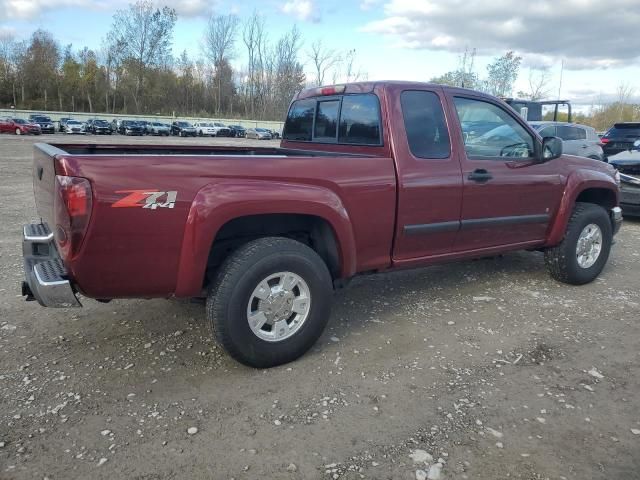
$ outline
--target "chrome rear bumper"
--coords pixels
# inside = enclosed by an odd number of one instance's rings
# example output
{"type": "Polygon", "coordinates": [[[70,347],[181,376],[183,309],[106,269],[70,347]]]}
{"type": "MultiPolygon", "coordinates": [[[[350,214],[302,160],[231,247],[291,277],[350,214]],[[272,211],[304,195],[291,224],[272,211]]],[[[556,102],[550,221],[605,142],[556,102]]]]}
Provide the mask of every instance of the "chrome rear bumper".
{"type": "Polygon", "coordinates": [[[46,224],[30,224],[24,226],[22,244],[25,279],[22,283],[22,295],[26,297],[27,301],[37,300],[43,306],[61,308],[82,306],[78,300],[71,283],[68,279],[66,270],[55,246],[53,234],[46,224]]]}

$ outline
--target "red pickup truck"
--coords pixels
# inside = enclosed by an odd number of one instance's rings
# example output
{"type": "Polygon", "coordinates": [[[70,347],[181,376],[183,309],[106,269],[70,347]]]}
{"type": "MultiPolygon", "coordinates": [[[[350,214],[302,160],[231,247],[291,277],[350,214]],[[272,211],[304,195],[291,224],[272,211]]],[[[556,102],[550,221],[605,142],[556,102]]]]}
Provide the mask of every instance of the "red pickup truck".
{"type": "Polygon", "coordinates": [[[513,250],[542,250],[551,276],[564,283],[583,284],[592,281],[605,266],[615,233],[620,229],[619,179],[614,169],[604,162],[562,155],[562,140],[552,137],[542,138],[502,101],[479,92],[420,83],[373,82],[307,89],[291,102],[280,148],[210,146],[35,145],[33,169],[35,197],[41,221],[24,227],[25,297],[51,307],[80,306],[77,294],[103,301],[115,298],[206,297],[206,315],[218,340],[236,360],[259,368],[289,362],[306,352],[319,337],[330,316],[332,291],[356,275],[485,256],[513,250]]]}

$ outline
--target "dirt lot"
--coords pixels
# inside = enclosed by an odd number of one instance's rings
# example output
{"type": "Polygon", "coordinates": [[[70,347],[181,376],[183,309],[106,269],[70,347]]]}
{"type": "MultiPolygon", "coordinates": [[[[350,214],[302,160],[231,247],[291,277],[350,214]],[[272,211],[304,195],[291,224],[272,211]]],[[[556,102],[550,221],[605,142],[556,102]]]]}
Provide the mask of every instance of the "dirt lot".
{"type": "MultiPolygon", "coordinates": [[[[18,287],[22,278],[21,225],[35,219],[30,173],[31,143],[55,139],[1,136],[0,151],[0,473],[2,479],[124,478],[129,479],[361,479],[442,479],[640,479],[640,267],[640,221],[626,221],[606,269],[596,283],[574,288],[549,279],[539,253],[515,253],[502,257],[357,279],[336,295],[334,312],[327,331],[313,350],[297,362],[267,371],[246,368],[233,361],[212,341],[203,320],[204,306],[184,301],[117,301],[105,305],[87,300],[83,309],[55,310],[22,301],[18,287]]],[[[216,142],[225,140],[135,138],[128,142],[216,142]]]]}

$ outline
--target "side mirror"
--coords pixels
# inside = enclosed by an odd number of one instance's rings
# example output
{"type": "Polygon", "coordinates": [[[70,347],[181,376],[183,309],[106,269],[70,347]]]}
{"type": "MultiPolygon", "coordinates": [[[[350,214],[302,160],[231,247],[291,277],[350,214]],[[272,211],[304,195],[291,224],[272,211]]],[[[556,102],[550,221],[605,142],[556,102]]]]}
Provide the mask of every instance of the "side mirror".
{"type": "Polygon", "coordinates": [[[563,143],[561,139],[557,137],[544,137],[542,144],[542,156],[541,161],[547,161],[552,160],[558,158],[562,155],[563,151],[563,143]]]}

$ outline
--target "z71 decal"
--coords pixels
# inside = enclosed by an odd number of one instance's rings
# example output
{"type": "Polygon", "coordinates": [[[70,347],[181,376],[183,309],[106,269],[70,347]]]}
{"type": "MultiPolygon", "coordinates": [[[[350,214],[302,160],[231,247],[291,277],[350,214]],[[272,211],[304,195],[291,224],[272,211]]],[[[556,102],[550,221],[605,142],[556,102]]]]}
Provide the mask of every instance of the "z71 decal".
{"type": "Polygon", "coordinates": [[[158,208],[174,208],[177,196],[177,191],[157,191],[145,189],[146,190],[131,190],[115,191],[119,194],[127,193],[128,195],[115,202],[112,206],[112,208],[117,208],[136,207],[154,210],[158,208]]]}

